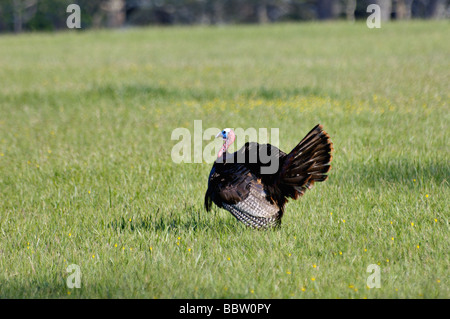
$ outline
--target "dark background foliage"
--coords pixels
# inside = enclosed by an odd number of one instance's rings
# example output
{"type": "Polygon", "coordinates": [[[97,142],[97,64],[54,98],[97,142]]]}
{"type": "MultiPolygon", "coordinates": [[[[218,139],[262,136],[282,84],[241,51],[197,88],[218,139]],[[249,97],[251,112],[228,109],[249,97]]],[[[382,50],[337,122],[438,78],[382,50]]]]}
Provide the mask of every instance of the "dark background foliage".
{"type": "Polygon", "coordinates": [[[382,19],[387,20],[393,19],[397,20],[417,18],[424,19],[445,19],[449,17],[450,0],[310,0],[157,0],[1,0],[0,5],[0,32],[17,32],[39,30],[51,31],[66,28],[66,20],[69,15],[66,11],[68,4],[78,4],[81,9],[82,29],[92,28],[136,26],[145,25],[199,24],[266,23],[281,21],[295,21],[341,19],[353,20],[358,19],[365,19],[369,14],[365,11],[368,5],[374,3],[380,5],[382,19]]]}

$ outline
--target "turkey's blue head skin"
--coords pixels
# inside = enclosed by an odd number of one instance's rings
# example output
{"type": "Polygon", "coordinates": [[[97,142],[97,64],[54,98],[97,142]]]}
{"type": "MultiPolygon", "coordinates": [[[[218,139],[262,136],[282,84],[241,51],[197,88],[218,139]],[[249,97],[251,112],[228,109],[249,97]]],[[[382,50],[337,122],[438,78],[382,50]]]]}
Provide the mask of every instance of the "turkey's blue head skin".
{"type": "Polygon", "coordinates": [[[229,137],[231,130],[232,129],[226,128],[219,133],[219,135],[218,133],[216,137],[223,136],[221,137],[225,140],[229,137]]]}

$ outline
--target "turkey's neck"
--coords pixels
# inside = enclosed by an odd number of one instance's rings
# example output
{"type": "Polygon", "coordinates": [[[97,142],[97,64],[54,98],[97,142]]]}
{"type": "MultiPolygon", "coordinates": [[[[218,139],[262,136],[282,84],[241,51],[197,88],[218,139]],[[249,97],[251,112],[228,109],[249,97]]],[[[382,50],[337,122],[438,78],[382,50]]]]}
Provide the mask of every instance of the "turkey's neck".
{"type": "Polygon", "coordinates": [[[235,138],[234,139],[234,134],[230,134],[232,135],[227,139],[225,141],[222,147],[219,151],[218,156],[218,158],[221,158],[224,153],[226,153],[227,150],[229,146],[233,143],[235,138]]]}
{"type": "Polygon", "coordinates": [[[229,146],[228,144],[228,140],[226,140],[221,149],[220,149],[217,157],[219,158],[222,157],[222,156],[227,150],[229,146]]]}

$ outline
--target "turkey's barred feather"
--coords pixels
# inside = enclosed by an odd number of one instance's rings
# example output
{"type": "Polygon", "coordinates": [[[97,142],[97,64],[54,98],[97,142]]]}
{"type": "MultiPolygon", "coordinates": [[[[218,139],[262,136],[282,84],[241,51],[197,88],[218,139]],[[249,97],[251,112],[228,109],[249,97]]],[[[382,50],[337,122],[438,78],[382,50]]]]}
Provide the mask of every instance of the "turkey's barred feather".
{"type": "Polygon", "coordinates": [[[251,215],[244,211],[243,211],[234,205],[224,204],[224,208],[230,212],[237,219],[242,222],[247,226],[253,228],[260,229],[279,226],[281,223],[281,218],[275,217],[264,218],[251,215]]]}

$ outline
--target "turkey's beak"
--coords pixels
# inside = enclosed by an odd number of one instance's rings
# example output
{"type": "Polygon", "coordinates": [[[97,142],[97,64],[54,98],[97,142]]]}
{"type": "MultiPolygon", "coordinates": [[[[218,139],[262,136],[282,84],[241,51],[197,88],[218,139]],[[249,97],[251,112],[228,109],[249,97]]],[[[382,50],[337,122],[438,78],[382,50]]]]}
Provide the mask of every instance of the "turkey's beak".
{"type": "Polygon", "coordinates": [[[221,136],[222,136],[222,134],[220,131],[215,137],[217,138],[221,136]]]}

